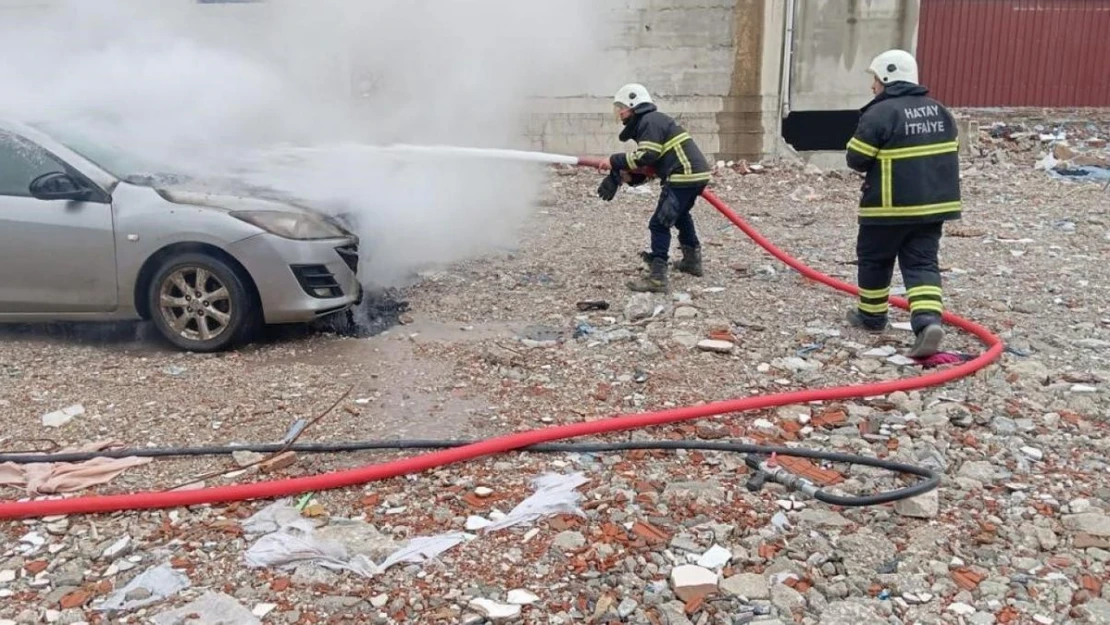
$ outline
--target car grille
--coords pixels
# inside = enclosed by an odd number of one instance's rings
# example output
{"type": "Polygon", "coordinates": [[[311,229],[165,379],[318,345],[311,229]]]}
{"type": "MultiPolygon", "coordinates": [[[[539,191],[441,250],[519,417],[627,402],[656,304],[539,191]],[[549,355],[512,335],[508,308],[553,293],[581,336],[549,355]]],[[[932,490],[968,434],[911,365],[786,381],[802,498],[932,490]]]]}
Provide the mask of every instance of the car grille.
{"type": "Polygon", "coordinates": [[[358,272],[359,251],[357,242],[335,248],[337,252],[351,271],[357,274],[358,272]]]}
{"type": "Polygon", "coordinates": [[[334,276],[325,265],[312,264],[314,265],[292,265],[291,269],[305,292],[311,296],[322,299],[339,297],[343,296],[343,291],[334,276]]]}

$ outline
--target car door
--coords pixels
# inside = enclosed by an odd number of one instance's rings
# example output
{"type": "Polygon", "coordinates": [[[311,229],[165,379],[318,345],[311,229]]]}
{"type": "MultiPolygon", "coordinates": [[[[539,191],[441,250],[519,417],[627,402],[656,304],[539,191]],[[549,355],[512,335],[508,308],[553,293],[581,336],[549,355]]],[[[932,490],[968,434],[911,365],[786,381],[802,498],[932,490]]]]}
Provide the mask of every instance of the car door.
{"type": "Polygon", "coordinates": [[[42,147],[22,136],[0,129],[0,281],[0,317],[6,314],[94,313],[114,311],[118,303],[115,244],[112,207],[106,193],[99,189],[94,201],[45,200],[33,198],[30,189],[32,181],[47,173],[69,173],[81,184],[94,185],[42,147]]]}

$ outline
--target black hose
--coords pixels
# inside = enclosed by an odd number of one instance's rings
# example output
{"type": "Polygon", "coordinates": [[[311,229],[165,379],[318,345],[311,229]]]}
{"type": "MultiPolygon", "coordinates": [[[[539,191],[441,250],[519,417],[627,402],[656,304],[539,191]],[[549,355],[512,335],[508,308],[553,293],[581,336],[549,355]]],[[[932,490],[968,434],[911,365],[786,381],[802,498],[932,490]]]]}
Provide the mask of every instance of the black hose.
{"type": "MultiPolygon", "coordinates": [[[[874,467],[897,473],[914,475],[923,479],[907,487],[865,496],[841,496],[819,489],[814,495],[818,500],[831,505],[846,507],[859,507],[880,505],[914,497],[930,491],[939,486],[940,476],[927,468],[857,455],[798,448],[766,446],[732,442],[686,441],[637,441],[606,443],[556,443],[540,444],[518,450],[545,453],[592,453],[637,450],[694,450],[717,451],[745,454],[776,455],[874,467]]],[[[23,464],[50,462],[80,462],[98,458],[146,457],[155,458],[216,455],[228,455],[238,451],[265,453],[292,451],[304,453],[330,453],[375,450],[437,449],[460,447],[477,441],[469,440],[378,440],[370,441],[327,443],[296,443],[287,447],[282,444],[252,444],[237,446],[210,446],[206,447],[129,449],[58,454],[0,454],[0,462],[23,464]]]]}

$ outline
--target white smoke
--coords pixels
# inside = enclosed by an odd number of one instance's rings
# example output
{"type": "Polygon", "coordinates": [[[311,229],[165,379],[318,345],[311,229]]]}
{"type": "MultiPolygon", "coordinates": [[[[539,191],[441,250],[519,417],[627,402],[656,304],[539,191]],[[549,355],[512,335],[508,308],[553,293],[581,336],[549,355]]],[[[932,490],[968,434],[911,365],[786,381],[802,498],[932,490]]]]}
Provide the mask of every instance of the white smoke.
{"type": "Polygon", "coordinates": [[[431,143],[489,147],[519,147],[533,95],[579,95],[590,82],[591,60],[598,52],[596,24],[604,3],[588,0],[537,2],[514,0],[288,0],[211,4],[187,0],[62,0],[12,3],[0,3],[0,84],[4,85],[0,113],[27,121],[42,122],[88,145],[115,151],[109,159],[134,173],[170,172],[202,177],[235,175],[247,182],[272,188],[333,210],[355,212],[365,251],[363,269],[371,282],[386,286],[429,264],[450,262],[511,242],[542,183],[543,168],[534,164],[466,159],[395,159],[364,148],[365,144],[431,143]]]}

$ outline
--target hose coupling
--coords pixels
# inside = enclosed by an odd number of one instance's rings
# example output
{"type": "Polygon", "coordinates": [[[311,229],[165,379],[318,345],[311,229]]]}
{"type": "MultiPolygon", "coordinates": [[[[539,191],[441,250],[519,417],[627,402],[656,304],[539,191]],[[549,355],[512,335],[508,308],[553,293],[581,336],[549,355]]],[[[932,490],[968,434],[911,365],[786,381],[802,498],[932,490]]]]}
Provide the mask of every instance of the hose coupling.
{"type": "Polygon", "coordinates": [[[746,484],[747,489],[752,492],[758,492],[768,480],[782,485],[788,489],[798,491],[810,497],[815,497],[820,488],[815,484],[804,478],[788,471],[780,465],[772,458],[762,455],[749,454],[745,458],[745,464],[752,469],[753,474],[746,484]]]}

